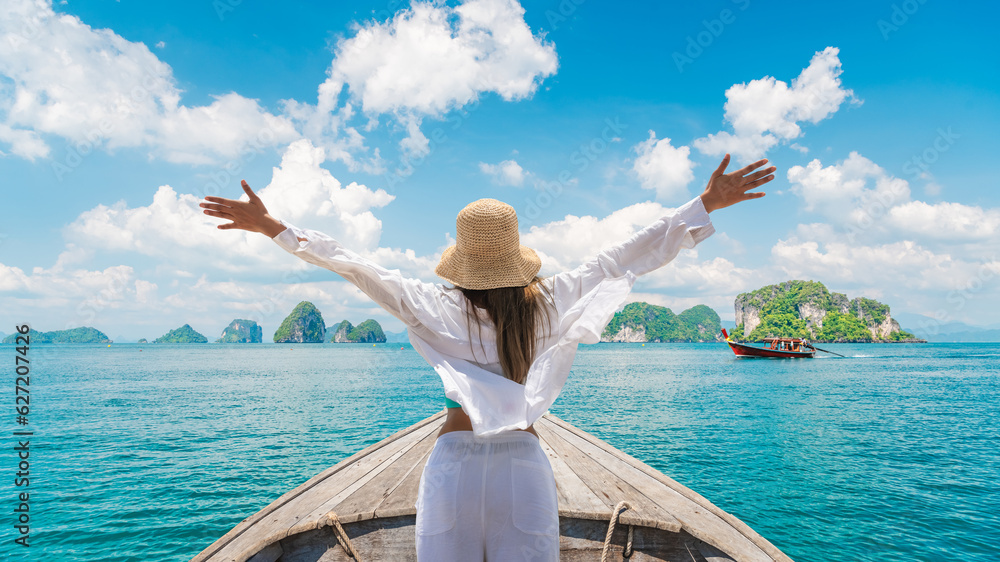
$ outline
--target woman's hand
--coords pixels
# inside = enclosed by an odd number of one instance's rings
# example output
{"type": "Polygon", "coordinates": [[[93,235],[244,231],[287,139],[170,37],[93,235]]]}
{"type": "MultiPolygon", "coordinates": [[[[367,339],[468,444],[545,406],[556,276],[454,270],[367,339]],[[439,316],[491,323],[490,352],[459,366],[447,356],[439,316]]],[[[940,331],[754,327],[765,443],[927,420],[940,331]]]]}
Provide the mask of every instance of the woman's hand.
{"type": "Polygon", "coordinates": [[[249,198],[249,202],[210,196],[205,197],[205,202],[199,203],[204,209],[204,214],[229,220],[233,222],[218,225],[218,229],[239,229],[262,233],[272,238],[276,236],[285,230],[285,226],[269,215],[267,210],[260,198],[253,192],[245,180],[241,180],[241,185],[249,198]]]}
{"type": "Polygon", "coordinates": [[[773,173],[777,168],[773,166],[753,172],[768,162],[767,158],[760,160],[729,174],[724,173],[730,160],[730,156],[727,152],[720,165],[712,175],[705,190],[701,196],[702,201],[708,213],[715,210],[730,206],[742,201],[764,197],[765,193],[761,192],[746,193],[748,190],[758,187],[774,179],[773,173]]]}

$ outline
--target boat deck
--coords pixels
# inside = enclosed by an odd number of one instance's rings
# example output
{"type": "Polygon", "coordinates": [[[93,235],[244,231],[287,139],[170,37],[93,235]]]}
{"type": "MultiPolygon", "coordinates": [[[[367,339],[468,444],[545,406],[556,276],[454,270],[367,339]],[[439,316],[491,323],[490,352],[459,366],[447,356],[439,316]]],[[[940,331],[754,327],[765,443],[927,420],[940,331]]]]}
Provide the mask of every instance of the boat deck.
{"type": "MultiPolygon", "coordinates": [[[[640,461],[548,413],[534,424],[555,475],[559,502],[562,560],[591,560],[596,546],[598,559],[613,507],[624,499],[632,507],[620,514],[613,544],[619,560],[628,527],[633,525],[635,554],[630,560],[791,561],[787,556],[737,518],[712,505],[708,500],[640,461]]],[[[364,560],[415,560],[413,529],[417,491],[422,471],[444,419],[443,410],[363,450],[319,474],[246,519],[191,560],[195,562],[245,561],[274,562],[350,560],[331,528],[331,513],[336,515],[364,560]]]]}

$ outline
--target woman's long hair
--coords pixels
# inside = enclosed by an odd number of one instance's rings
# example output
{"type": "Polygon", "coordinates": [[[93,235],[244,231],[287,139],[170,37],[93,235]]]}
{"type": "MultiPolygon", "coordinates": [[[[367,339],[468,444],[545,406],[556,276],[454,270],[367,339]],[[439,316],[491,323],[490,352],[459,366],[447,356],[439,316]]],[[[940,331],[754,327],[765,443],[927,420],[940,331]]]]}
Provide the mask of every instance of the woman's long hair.
{"type": "Polygon", "coordinates": [[[504,376],[520,384],[524,384],[529,368],[534,360],[538,341],[543,335],[539,330],[548,328],[550,316],[549,299],[550,295],[541,278],[536,276],[528,285],[521,287],[509,287],[481,290],[474,290],[458,287],[472,305],[467,308],[471,341],[471,327],[474,323],[481,332],[481,321],[474,308],[484,309],[495,327],[497,352],[504,376]]]}

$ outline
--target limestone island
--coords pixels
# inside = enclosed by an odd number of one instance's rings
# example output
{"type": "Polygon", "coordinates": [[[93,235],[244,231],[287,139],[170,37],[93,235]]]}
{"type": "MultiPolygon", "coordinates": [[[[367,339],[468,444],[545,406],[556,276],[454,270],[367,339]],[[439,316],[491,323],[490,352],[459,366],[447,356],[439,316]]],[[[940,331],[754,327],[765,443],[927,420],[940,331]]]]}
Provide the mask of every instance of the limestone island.
{"type": "MultiPolygon", "coordinates": [[[[31,344],[42,343],[112,343],[112,340],[107,337],[103,332],[91,327],[79,327],[77,328],[47,332],[32,330],[28,333],[31,344]]],[[[19,333],[13,333],[5,337],[2,341],[3,344],[14,344],[19,333]]]]}
{"type": "Polygon", "coordinates": [[[766,286],[751,292],[738,295],[735,301],[735,320],[737,325],[731,336],[734,342],[761,342],[767,337],[803,338],[815,343],[883,343],[887,342],[920,343],[927,342],[903,330],[890,314],[890,307],[875,300],[862,297],[850,299],[844,294],[829,291],[822,283],[814,281],[791,280],[779,284],[766,286]]]}
{"type": "Polygon", "coordinates": [[[262,343],[262,329],[254,320],[239,319],[235,319],[224,329],[220,338],[216,340],[216,343],[262,343]]]}
{"type": "Polygon", "coordinates": [[[310,301],[301,301],[283,321],[273,336],[273,342],[278,343],[323,343],[325,339],[326,328],[321,313],[310,301]]]}
{"type": "Polygon", "coordinates": [[[203,335],[199,333],[192,328],[187,323],[182,326],[168,332],[164,335],[155,339],[153,343],[207,343],[208,339],[203,335]]]}
{"type": "Polygon", "coordinates": [[[668,308],[641,302],[634,302],[625,306],[622,311],[615,314],[604,330],[601,337],[601,342],[710,342],[721,341],[721,322],[717,312],[705,305],[697,305],[676,315],[668,308]]]}
{"type": "Polygon", "coordinates": [[[354,327],[348,320],[344,320],[335,326],[328,328],[328,332],[333,334],[328,341],[335,343],[384,343],[388,340],[380,324],[373,319],[368,319],[354,327]]]}

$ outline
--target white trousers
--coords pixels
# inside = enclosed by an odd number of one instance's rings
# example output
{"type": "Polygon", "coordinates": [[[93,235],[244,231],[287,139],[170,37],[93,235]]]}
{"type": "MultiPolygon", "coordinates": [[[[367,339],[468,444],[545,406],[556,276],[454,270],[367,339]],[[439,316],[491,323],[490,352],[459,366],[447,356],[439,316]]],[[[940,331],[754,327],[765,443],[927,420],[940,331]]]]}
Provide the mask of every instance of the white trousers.
{"type": "Polygon", "coordinates": [[[551,466],[536,437],[525,431],[508,431],[498,435],[476,438],[471,431],[453,431],[437,437],[421,478],[416,506],[416,546],[418,560],[422,562],[460,562],[559,561],[559,544],[557,494],[551,466]]]}

